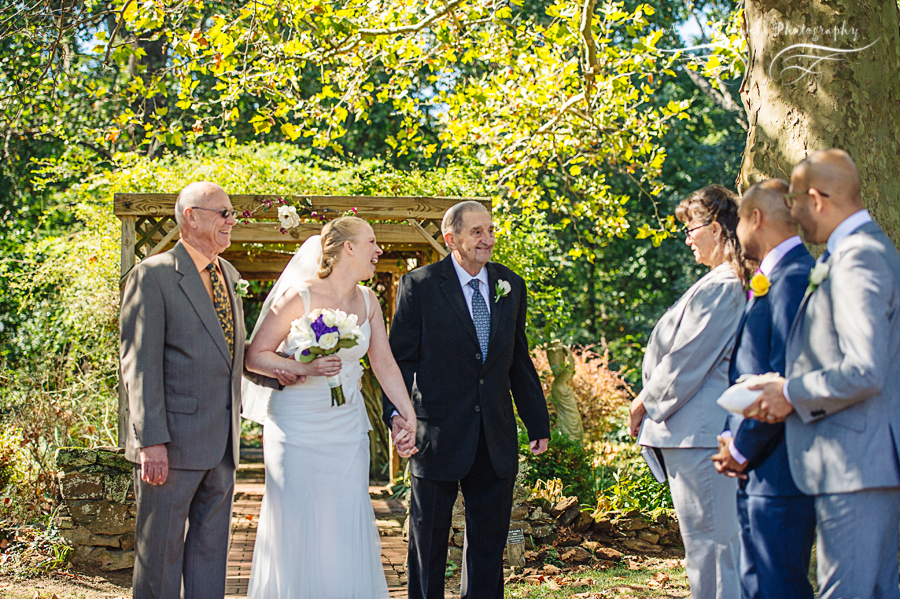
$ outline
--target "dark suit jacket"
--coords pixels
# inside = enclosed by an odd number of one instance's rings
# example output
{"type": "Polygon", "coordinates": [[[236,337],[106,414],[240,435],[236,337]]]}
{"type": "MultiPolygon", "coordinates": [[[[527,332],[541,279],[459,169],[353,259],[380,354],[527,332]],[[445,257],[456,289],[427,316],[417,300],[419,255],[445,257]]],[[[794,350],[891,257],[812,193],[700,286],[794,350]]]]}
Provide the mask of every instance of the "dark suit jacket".
{"type": "MultiPolygon", "coordinates": [[[[527,292],[523,279],[504,266],[491,262],[486,265],[490,291],[486,300],[490,303],[491,331],[487,357],[483,364],[474,324],[450,256],[440,262],[417,269],[401,278],[397,298],[397,309],[391,326],[390,344],[407,386],[418,418],[417,441],[418,453],[411,458],[411,473],[417,477],[442,481],[454,481],[464,477],[473,465],[482,422],[492,464],[498,476],[504,478],[515,476],[518,468],[517,432],[510,392],[531,439],[550,438],[548,411],[539,380],[530,356],[525,332],[527,292]],[[496,285],[499,280],[510,282],[511,292],[496,301],[496,285]]],[[[389,423],[394,406],[384,398],[384,418],[389,423]]]]}
{"type": "Polygon", "coordinates": [[[140,447],[166,443],[170,469],[207,470],[219,465],[227,451],[231,451],[236,466],[239,460],[241,381],[245,333],[242,301],[233,291],[240,274],[227,261],[219,259],[225,285],[231,298],[235,332],[234,356],[230,354],[221,325],[195,265],[180,241],[173,250],[145,259],[132,270],[126,282],[120,314],[120,350],[121,374],[128,400],[126,458],[138,464],[140,447]]]}
{"type": "MultiPolygon", "coordinates": [[[[770,289],[766,295],[752,300],[747,304],[736,339],[729,375],[730,383],[734,384],[741,375],[774,372],[784,375],[786,371],[785,357],[786,343],[794,319],[802,302],[808,284],[809,272],[816,262],[804,245],[799,245],[786,254],[769,275],[770,289]]],[[[791,477],[787,456],[783,423],[770,424],[751,419],[744,419],[735,432],[735,446],[748,460],[747,472],[749,480],[741,482],[741,487],[747,494],[766,496],[787,496],[802,495],[791,477]]]]}

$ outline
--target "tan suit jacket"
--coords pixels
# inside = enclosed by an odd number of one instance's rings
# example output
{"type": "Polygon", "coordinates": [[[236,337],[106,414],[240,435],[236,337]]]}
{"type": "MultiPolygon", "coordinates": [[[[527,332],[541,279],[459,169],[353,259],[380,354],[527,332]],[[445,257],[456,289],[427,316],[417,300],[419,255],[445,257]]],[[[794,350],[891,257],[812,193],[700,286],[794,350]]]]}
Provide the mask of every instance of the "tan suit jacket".
{"type": "Polygon", "coordinates": [[[236,466],[239,460],[241,381],[245,333],[242,301],[233,291],[240,274],[221,257],[219,263],[232,304],[235,334],[234,355],[229,352],[221,325],[195,265],[180,241],[173,250],[146,259],[136,266],[127,279],[120,315],[120,351],[121,373],[128,399],[126,458],[138,464],[140,447],[166,443],[170,469],[207,470],[219,465],[227,451],[231,451],[236,466]]]}

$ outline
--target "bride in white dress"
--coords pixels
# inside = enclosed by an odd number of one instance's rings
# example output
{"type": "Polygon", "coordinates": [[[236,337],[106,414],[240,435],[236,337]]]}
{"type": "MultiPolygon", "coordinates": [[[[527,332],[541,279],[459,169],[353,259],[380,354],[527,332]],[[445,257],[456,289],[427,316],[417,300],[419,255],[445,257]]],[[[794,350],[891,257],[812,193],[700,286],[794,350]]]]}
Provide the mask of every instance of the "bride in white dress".
{"type": "Polygon", "coordinates": [[[370,364],[383,389],[409,425],[395,443],[415,434],[416,419],[403,378],[391,352],[381,310],[374,293],[357,282],[373,277],[380,253],[372,228],[362,219],[348,216],[326,223],[321,235],[308,240],[296,254],[266,299],[245,359],[248,370],[271,376],[281,370],[302,377],[298,383],[275,393],[244,381],[245,416],[264,422],[265,489],[253,557],[248,593],[250,599],[356,599],[389,598],[380,556],[381,544],[368,491],[370,425],[360,387],[361,359],[367,352],[370,364]],[[276,354],[286,337],[292,321],[317,308],[339,309],[357,315],[364,338],[357,346],[306,364],[276,354]],[[339,375],[347,403],[333,408],[326,377],[339,375]]]}

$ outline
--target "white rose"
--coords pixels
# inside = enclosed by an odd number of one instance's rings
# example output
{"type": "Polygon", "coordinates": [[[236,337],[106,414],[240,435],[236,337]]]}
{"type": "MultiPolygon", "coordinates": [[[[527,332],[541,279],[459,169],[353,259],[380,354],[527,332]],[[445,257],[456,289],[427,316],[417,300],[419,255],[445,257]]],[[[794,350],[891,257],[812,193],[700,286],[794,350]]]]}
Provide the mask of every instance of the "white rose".
{"type": "Polygon", "coordinates": [[[341,325],[339,324],[347,318],[347,314],[340,310],[327,310],[323,312],[323,323],[328,327],[335,327],[341,325]]]}
{"type": "Polygon", "coordinates": [[[283,349],[286,354],[295,356],[304,350],[312,346],[313,342],[309,332],[301,328],[292,326],[292,328],[285,340],[283,349]]]}
{"type": "Polygon", "coordinates": [[[497,284],[498,289],[501,295],[508,295],[511,291],[511,286],[509,282],[505,280],[500,280],[497,284]]]}
{"type": "Polygon", "coordinates": [[[824,262],[818,264],[811,270],[809,278],[811,285],[818,287],[828,276],[829,272],[829,265],[824,262]]]}
{"type": "Polygon", "coordinates": [[[327,351],[332,349],[339,343],[340,338],[338,333],[326,333],[319,338],[318,342],[318,346],[322,349],[327,351]]]}
{"type": "Polygon", "coordinates": [[[300,218],[295,207],[286,205],[283,205],[278,207],[278,216],[282,228],[288,230],[297,227],[300,223],[300,218]]]}
{"type": "Polygon", "coordinates": [[[349,314],[342,322],[338,324],[339,329],[339,333],[341,338],[345,338],[351,333],[355,330],[358,330],[357,326],[358,318],[356,314],[349,314]]]}

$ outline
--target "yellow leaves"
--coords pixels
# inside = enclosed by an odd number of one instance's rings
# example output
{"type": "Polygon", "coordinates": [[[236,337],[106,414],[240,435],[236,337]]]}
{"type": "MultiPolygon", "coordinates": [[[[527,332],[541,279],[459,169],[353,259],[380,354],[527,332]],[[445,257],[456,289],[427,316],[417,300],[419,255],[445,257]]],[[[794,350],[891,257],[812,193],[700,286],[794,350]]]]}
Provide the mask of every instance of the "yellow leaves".
{"type": "Polygon", "coordinates": [[[281,132],[292,141],[294,141],[301,136],[301,132],[290,123],[284,123],[281,127],[281,132]]]}
{"type": "Polygon", "coordinates": [[[107,142],[113,142],[117,141],[118,137],[120,136],[121,132],[118,128],[111,128],[106,134],[103,139],[107,142]]]}
{"type": "Polygon", "coordinates": [[[582,171],[582,168],[578,165],[577,164],[572,166],[569,169],[569,174],[574,177],[576,177],[580,175],[582,171]]]}

